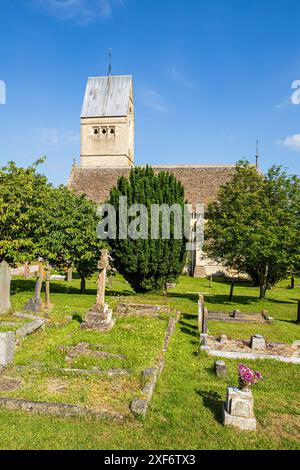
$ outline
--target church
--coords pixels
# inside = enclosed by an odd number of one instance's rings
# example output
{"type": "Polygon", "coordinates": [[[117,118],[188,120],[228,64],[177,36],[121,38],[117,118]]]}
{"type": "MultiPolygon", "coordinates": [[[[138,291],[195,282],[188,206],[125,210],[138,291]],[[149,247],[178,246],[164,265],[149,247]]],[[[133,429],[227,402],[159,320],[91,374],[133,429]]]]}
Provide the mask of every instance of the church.
{"type": "MultiPolygon", "coordinates": [[[[80,166],[74,164],[67,186],[79,194],[84,194],[90,199],[99,204],[104,203],[108,196],[112,187],[116,185],[118,178],[122,176],[128,177],[131,169],[135,164],[135,120],[133,82],[133,76],[115,76],[110,75],[102,77],[89,77],[87,84],[81,114],[81,135],[80,166]]],[[[195,208],[198,203],[206,205],[215,198],[220,187],[231,178],[235,170],[235,165],[193,165],[183,164],[181,165],[166,165],[152,166],[156,173],[163,171],[172,173],[184,185],[187,202],[195,208]]],[[[197,250],[190,256],[188,269],[189,273],[196,277],[203,277],[225,270],[221,267],[211,260],[208,260],[202,251],[197,250]]],[[[196,212],[193,218],[197,218],[196,212]]]]}

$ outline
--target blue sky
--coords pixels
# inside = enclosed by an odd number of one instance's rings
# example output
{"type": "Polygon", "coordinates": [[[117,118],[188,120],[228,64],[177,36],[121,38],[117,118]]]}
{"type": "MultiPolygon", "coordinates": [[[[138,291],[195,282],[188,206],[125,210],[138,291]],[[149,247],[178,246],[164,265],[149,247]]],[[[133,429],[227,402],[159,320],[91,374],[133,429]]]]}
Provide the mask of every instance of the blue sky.
{"type": "Polygon", "coordinates": [[[281,164],[289,168],[290,172],[300,174],[300,105],[292,103],[292,83],[300,79],[300,2],[295,0],[21,0],[0,0],[0,80],[6,84],[7,98],[6,105],[0,105],[0,166],[11,159],[22,165],[28,165],[44,153],[48,159],[41,169],[54,184],[66,183],[75,157],[79,163],[79,118],[87,77],[106,74],[108,67],[107,50],[113,48],[113,74],[133,74],[136,111],[136,163],[141,164],[185,164],[234,163],[242,157],[254,161],[256,139],[260,140],[261,165],[264,170],[274,164],[281,164]]]}

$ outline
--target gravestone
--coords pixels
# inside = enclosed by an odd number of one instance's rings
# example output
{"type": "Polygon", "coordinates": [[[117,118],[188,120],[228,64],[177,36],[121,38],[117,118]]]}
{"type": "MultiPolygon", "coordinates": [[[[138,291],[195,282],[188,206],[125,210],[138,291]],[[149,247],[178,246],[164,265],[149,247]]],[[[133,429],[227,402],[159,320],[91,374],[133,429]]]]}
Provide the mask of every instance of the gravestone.
{"type": "Polygon", "coordinates": [[[6,367],[7,366],[13,363],[14,359],[15,347],[16,340],[15,342],[15,333],[13,332],[2,332],[4,333],[0,333],[0,366],[6,367]]]}
{"type": "Polygon", "coordinates": [[[23,275],[25,279],[29,279],[31,275],[30,268],[30,266],[28,262],[26,262],[24,266],[24,273],[23,275]]]}
{"type": "Polygon", "coordinates": [[[217,377],[222,378],[227,378],[228,376],[228,371],[226,365],[224,361],[216,361],[215,364],[215,372],[217,376],[217,377]]]}
{"type": "Polygon", "coordinates": [[[226,335],[221,335],[220,340],[219,339],[220,344],[226,344],[228,343],[228,339],[226,335]]]}
{"type": "Polygon", "coordinates": [[[72,282],[73,278],[73,268],[71,267],[69,267],[67,273],[67,282],[72,282]]]}
{"type": "Polygon", "coordinates": [[[241,316],[241,311],[239,310],[234,310],[232,314],[232,317],[235,318],[240,318],[241,316]]]}
{"type": "Polygon", "coordinates": [[[98,268],[100,271],[97,283],[97,294],[96,303],[86,315],[84,323],[81,324],[81,329],[86,330],[108,331],[114,326],[114,322],[112,319],[112,311],[105,302],[105,293],[106,279],[107,269],[109,264],[108,257],[108,250],[102,250],[101,258],[98,264],[98,268]]]}
{"type": "Polygon", "coordinates": [[[246,390],[241,390],[237,388],[231,387],[227,387],[227,399],[223,407],[223,422],[225,426],[232,426],[240,429],[246,431],[256,431],[256,421],[254,413],[254,403],[252,391],[250,389],[246,390]]]}
{"type": "Polygon", "coordinates": [[[266,349],[266,341],[264,337],[261,335],[257,334],[251,337],[251,348],[255,350],[262,350],[266,349]]]}
{"type": "Polygon", "coordinates": [[[11,306],[10,297],[11,274],[10,268],[8,264],[4,261],[0,264],[0,315],[3,314],[7,313],[11,306]]]}

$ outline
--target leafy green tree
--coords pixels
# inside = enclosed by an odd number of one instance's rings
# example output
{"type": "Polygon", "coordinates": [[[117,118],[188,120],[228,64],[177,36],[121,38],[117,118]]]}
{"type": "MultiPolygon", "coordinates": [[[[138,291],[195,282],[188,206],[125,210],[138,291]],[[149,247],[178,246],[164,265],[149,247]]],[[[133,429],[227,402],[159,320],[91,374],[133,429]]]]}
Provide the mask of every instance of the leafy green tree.
{"type": "MultiPolygon", "coordinates": [[[[114,266],[126,279],[136,292],[142,292],[161,289],[169,279],[176,279],[181,273],[184,268],[186,248],[184,235],[178,240],[175,236],[175,216],[171,212],[170,225],[170,240],[162,236],[162,215],[159,216],[159,233],[155,240],[151,238],[151,228],[152,224],[151,213],[151,205],[155,204],[160,206],[164,204],[171,206],[177,203],[183,211],[184,201],[184,189],[181,183],[171,174],[164,172],[155,175],[153,169],[147,168],[134,168],[131,172],[128,180],[123,177],[119,179],[116,187],[112,188],[108,202],[113,205],[116,210],[117,233],[116,239],[108,240],[111,250],[111,255],[114,266]],[[142,204],[147,207],[148,221],[148,228],[146,232],[136,239],[129,238],[121,240],[120,233],[121,225],[119,199],[122,195],[127,197],[127,212],[133,204],[142,204]]],[[[130,224],[136,215],[128,218],[130,224]]]]}
{"type": "Polygon", "coordinates": [[[39,244],[37,248],[41,256],[60,267],[66,266],[71,263],[77,271],[81,279],[81,292],[85,294],[86,288],[86,278],[92,276],[97,270],[97,264],[100,258],[100,252],[103,244],[97,236],[96,230],[98,221],[96,205],[83,195],[79,196],[73,192],[69,191],[66,187],[62,186],[58,188],[51,188],[47,195],[47,210],[44,215],[43,224],[39,231],[39,244]]]}
{"type": "Polygon", "coordinates": [[[12,265],[34,259],[36,256],[36,251],[38,240],[38,230],[43,221],[46,204],[45,196],[52,188],[45,177],[37,173],[37,166],[45,160],[41,159],[28,168],[17,167],[14,162],[10,162],[5,166],[0,168],[0,262],[5,260],[12,265]]]}
{"type": "Polygon", "coordinates": [[[273,167],[264,175],[260,173],[247,162],[238,162],[234,177],[220,189],[217,200],[209,204],[206,214],[207,223],[206,230],[206,250],[209,255],[232,269],[249,273],[260,286],[260,298],[264,299],[268,288],[287,276],[299,264],[300,248],[300,180],[297,176],[289,175],[279,167],[273,167]]]}

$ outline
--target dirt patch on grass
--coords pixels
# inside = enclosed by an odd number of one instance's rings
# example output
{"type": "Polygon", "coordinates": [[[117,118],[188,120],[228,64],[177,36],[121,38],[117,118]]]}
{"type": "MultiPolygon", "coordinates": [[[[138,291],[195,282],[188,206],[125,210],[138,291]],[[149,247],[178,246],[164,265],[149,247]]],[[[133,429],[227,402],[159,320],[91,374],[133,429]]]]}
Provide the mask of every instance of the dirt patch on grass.
{"type": "Polygon", "coordinates": [[[2,375],[0,378],[0,392],[7,392],[16,391],[21,388],[22,382],[21,380],[2,375]]]}
{"type": "Polygon", "coordinates": [[[283,438],[286,439],[290,439],[296,441],[298,444],[300,441],[300,415],[278,414],[270,414],[265,418],[263,432],[268,434],[271,439],[278,440],[283,438]]]}
{"type": "Polygon", "coordinates": [[[60,393],[65,392],[68,388],[69,383],[65,380],[53,379],[49,379],[47,382],[47,388],[50,393],[60,393]]]}
{"type": "Polygon", "coordinates": [[[267,354],[271,356],[277,356],[296,357],[300,357],[300,348],[294,347],[292,345],[285,343],[278,343],[270,342],[266,341],[266,349],[251,349],[251,341],[247,340],[236,340],[228,338],[225,342],[220,342],[221,337],[208,337],[207,343],[209,347],[213,350],[231,352],[238,352],[260,354],[267,354]]]}

